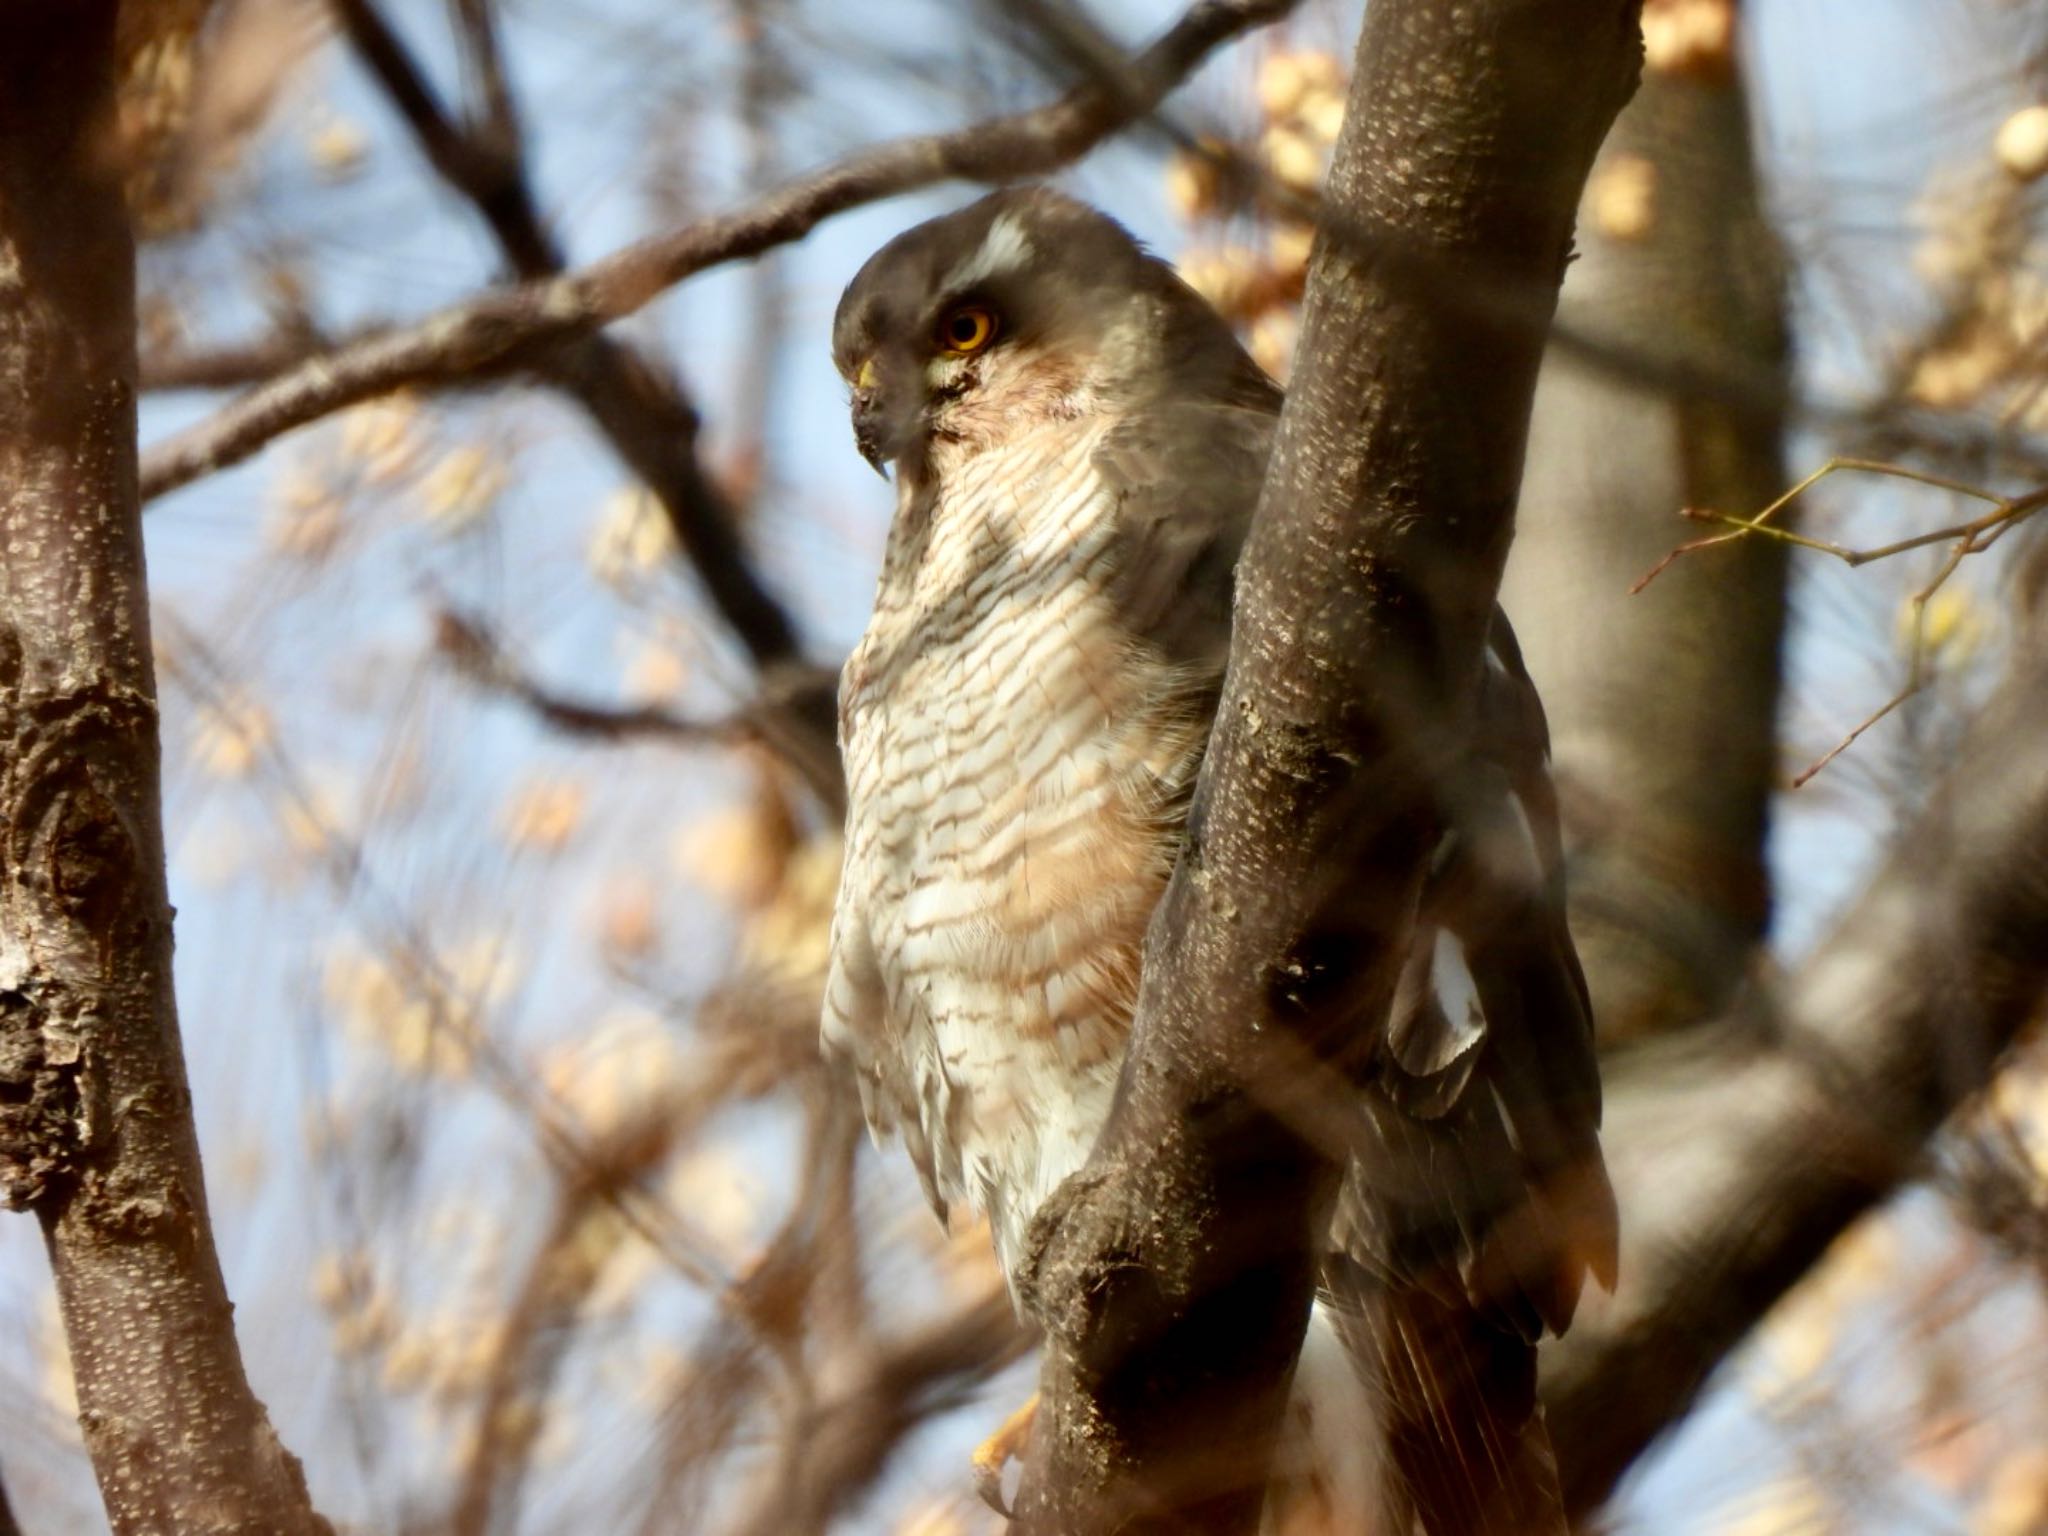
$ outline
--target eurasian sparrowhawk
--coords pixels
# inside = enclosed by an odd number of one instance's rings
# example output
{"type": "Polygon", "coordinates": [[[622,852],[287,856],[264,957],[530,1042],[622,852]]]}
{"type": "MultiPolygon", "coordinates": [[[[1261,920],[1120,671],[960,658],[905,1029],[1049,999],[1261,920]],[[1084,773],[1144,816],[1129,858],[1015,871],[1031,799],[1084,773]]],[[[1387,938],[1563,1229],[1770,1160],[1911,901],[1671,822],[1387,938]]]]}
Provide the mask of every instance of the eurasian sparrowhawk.
{"type": "MultiPolygon", "coordinates": [[[[1212,308],[1108,218],[1051,190],[1006,190],[904,233],[869,260],[840,301],[833,339],[864,457],[896,468],[897,502],[871,620],[841,679],[840,728],[851,802],[822,1031],[828,1049],[850,1062],[873,1127],[899,1129],[934,1205],[960,1201],[988,1215],[1001,1264],[1015,1276],[1034,1212],[1088,1156],[1114,1092],[1134,1004],[1143,936],[1176,857],[1229,646],[1233,567],[1256,503],[1282,397],[1212,308]]],[[[1587,997],[1563,916],[1558,834],[1542,713],[1504,618],[1496,615],[1467,768],[1446,806],[1405,980],[1362,1092],[1378,1134],[1353,1157],[1295,1390],[1308,1481],[1335,1530],[1545,1530],[1555,1512],[1513,1505],[1552,1475],[1533,1396],[1533,1343],[1568,1323],[1588,1268],[1612,1284],[1616,1214],[1598,1144],[1599,1091],[1587,997]],[[1393,1449],[1378,1477],[1370,1416],[1393,1449]]]]}

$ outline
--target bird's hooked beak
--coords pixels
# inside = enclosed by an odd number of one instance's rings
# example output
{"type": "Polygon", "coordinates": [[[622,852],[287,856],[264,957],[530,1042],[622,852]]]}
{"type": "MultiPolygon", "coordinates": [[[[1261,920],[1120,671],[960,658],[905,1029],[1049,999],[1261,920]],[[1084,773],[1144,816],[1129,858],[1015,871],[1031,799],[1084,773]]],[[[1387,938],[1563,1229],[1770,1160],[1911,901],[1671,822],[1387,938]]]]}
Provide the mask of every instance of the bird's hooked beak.
{"type": "Polygon", "coordinates": [[[889,413],[883,401],[881,384],[874,361],[870,358],[862,361],[855,376],[851,407],[852,421],[857,449],[878,475],[887,480],[886,462],[896,454],[891,439],[894,435],[888,419],[889,413]]]}

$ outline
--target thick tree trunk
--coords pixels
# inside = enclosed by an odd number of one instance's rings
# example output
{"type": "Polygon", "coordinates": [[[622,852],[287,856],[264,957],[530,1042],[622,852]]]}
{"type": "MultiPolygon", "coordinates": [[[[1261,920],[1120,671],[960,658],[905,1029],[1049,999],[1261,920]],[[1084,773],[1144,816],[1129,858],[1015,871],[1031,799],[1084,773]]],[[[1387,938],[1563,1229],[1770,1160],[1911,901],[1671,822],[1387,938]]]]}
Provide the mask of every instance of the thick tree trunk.
{"type": "MultiPolygon", "coordinates": [[[[1767,504],[1785,485],[1777,402],[1760,399],[1754,410],[1658,392],[1566,356],[1550,356],[1539,384],[1515,547],[1502,591],[1549,714],[1567,838],[1572,920],[1604,1042],[1629,1040],[1717,1015],[1745,976],[1771,910],[1764,846],[1776,776],[1776,728],[1787,567],[1785,545],[1750,539],[1679,563],[1636,597],[1629,586],[1688,532],[1676,514],[1685,506],[1746,513],[1767,504]]],[[[1649,74],[1603,149],[1580,220],[1582,255],[1565,282],[1559,313],[1580,331],[1669,364],[1677,375],[1784,378],[1785,324],[1777,247],[1760,205],[1745,94],[1733,70],[1724,76],[1649,74]]]]}
{"type": "Polygon", "coordinates": [[[1268,1455],[1305,1323],[1342,1141],[1331,1121],[1355,1094],[1349,1074],[1383,1026],[1435,818],[1427,788],[1461,736],[1507,545],[1538,364],[1588,166],[1637,75],[1636,7],[1627,0],[1374,0],[1367,17],[1309,279],[1301,349],[1258,515],[1241,565],[1230,670],[1178,867],[1149,933],[1140,1001],[1117,1104],[1089,1166],[1048,1202],[1032,1299],[1046,1330],[1038,1440],[1021,1499],[1022,1532],[1248,1532],[1257,1519],[1268,1455]]]}
{"type": "Polygon", "coordinates": [[[0,478],[0,1194],[40,1217],[53,1266],[81,1404],[80,1421],[115,1533],[308,1533],[322,1530],[296,1462],[279,1444],[245,1378],[212,1241],[174,1011],[160,803],[158,727],[136,477],[134,262],[114,136],[114,4],[106,0],[0,6],[0,478]]]}

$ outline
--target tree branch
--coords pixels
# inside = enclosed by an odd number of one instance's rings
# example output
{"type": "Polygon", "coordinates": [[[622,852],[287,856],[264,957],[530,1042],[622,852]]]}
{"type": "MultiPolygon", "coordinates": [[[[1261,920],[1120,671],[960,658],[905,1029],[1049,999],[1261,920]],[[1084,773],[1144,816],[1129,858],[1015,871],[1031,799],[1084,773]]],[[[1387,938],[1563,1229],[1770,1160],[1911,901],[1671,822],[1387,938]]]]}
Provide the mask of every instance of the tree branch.
{"type": "Polygon", "coordinates": [[[145,352],[139,360],[139,386],[144,392],[239,389],[260,383],[287,369],[299,366],[331,349],[334,342],[311,332],[281,331],[277,334],[251,342],[204,348],[158,348],[145,352]]]}
{"type": "MultiPolygon", "coordinates": [[[[652,489],[713,604],[760,667],[796,663],[802,650],[793,621],[757,575],[740,541],[733,509],[703,467],[696,450],[701,418],[673,377],[621,341],[586,333],[567,338],[532,359],[539,374],[575,398],[623,460],[652,489]]],[[[441,179],[472,203],[493,233],[514,275],[531,283],[552,280],[565,265],[562,249],[540,220],[521,150],[520,131],[497,48],[489,0],[460,0],[467,52],[486,89],[486,124],[480,131],[466,130],[443,109],[420,67],[370,0],[333,0],[337,16],[365,64],[379,80],[441,179]]]]}
{"type": "Polygon", "coordinates": [[[622,706],[595,703],[561,694],[519,668],[496,635],[479,619],[447,608],[436,614],[436,647],[462,675],[484,688],[524,704],[541,721],[564,732],[610,741],[649,737],[685,743],[729,744],[752,735],[744,715],[705,720],[681,716],[654,705],[622,706]]]}
{"type": "Polygon", "coordinates": [[[506,1309],[491,1366],[477,1395],[474,1436],[445,1525],[448,1536],[480,1536],[511,1523],[526,1479],[558,1379],[575,1342],[589,1299],[627,1244],[629,1232],[621,1222],[593,1230],[592,1221],[611,1216],[605,1206],[656,1170],[704,1111],[720,1102],[731,1068],[714,1055],[700,1083],[608,1130],[584,1170],[561,1169],[549,1222],[506,1309]]]}
{"type": "Polygon", "coordinates": [[[1285,15],[1299,0],[1199,0],[1171,30],[1132,62],[1128,96],[1084,84],[1052,103],[948,133],[911,137],[864,150],[735,212],[637,243],[578,271],[488,292],[410,326],[352,344],[253,390],[213,417],[151,449],[142,467],[143,496],[151,499],[248,458],[271,439],[344,407],[406,385],[443,383],[484,367],[530,366],[541,351],[635,312],[667,288],[699,272],[792,242],[838,213],[948,180],[1004,181],[1056,170],[1144,115],[1213,51],[1241,33],[1285,15]]]}
{"type": "Polygon", "coordinates": [[[1179,863],[1148,935],[1141,995],[1115,1108],[1088,1167],[1056,1194],[1040,1225],[1032,1301],[1046,1329],[1037,1448],[1020,1501],[1023,1532],[1249,1531],[1257,1517],[1268,1452],[1308,1308],[1341,1146],[1318,1135],[1385,1018],[1435,817],[1428,788],[1460,740],[1506,548],[1538,362],[1587,168],[1637,72],[1636,7],[1625,0],[1499,0],[1450,8],[1417,0],[1375,0],[1368,13],[1309,278],[1301,349],[1256,519],[1241,564],[1229,671],[1179,863]],[[1477,309],[1436,300],[1446,276],[1530,302],[1477,309]],[[1387,230],[1391,246],[1348,238],[1351,229],[1387,230]]]}
{"type": "Polygon", "coordinates": [[[0,1192],[11,1207],[36,1211],[49,1253],[80,1401],[79,1423],[116,1536],[172,1531],[325,1533],[296,1459],[281,1445],[246,1377],[213,1240],[171,983],[172,916],[165,885],[157,702],[136,479],[134,251],[115,143],[116,4],[84,0],[75,5],[9,7],[0,75],[0,435],[0,1192]]]}
{"type": "Polygon", "coordinates": [[[2048,626],[2036,618],[2011,675],[1956,750],[1959,767],[1830,938],[1792,980],[1763,1023],[1739,1017],[1700,1037],[1621,1056],[1609,1076],[1606,1149],[1626,1216],[1620,1292],[1591,1302],[1545,1363],[1544,1393],[1571,1508],[1595,1509],[1648,1444],[1686,1413],[1712,1370],[1849,1223],[1923,1168],[1922,1146],[1987,1075],[2048,990],[2048,626]]]}
{"type": "Polygon", "coordinates": [[[475,617],[444,608],[436,616],[436,646],[458,671],[479,685],[522,703],[544,722],[565,732],[612,742],[654,738],[678,743],[723,745],[758,744],[777,754],[802,780],[832,816],[843,816],[845,790],[833,735],[838,675],[826,667],[783,668],[763,684],[759,697],[729,715],[708,720],[682,716],[654,705],[620,706],[601,704],[562,694],[524,672],[489,627],[475,617]]]}
{"type": "Polygon", "coordinates": [[[733,1536],[783,1536],[787,1533],[821,1533],[871,1485],[887,1464],[889,1455],[920,1423],[965,1401],[972,1389],[1022,1354],[1030,1339],[1017,1325],[1006,1290],[998,1285],[908,1333],[884,1342],[868,1367],[809,1410],[801,1426],[802,1455],[796,1459],[789,1479],[765,1491],[757,1504],[734,1523],[733,1536]]]}
{"type": "Polygon", "coordinates": [[[23,1536],[22,1530],[7,1493],[4,1483],[0,1483],[0,1536],[23,1536]]]}

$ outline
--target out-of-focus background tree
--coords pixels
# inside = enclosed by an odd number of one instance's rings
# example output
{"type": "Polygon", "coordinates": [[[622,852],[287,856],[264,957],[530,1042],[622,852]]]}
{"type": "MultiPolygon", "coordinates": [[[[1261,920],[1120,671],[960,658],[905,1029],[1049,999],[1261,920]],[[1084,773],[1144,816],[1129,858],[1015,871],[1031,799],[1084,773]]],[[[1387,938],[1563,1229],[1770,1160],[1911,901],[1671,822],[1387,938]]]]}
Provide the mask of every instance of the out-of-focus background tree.
{"type": "MultiPolygon", "coordinates": [[[[815,1054],[816,1003],[838,855],[828,689],[865,615],[891,499],[853,454],[826,342],[836,295],[869,250],[959,190],[855,206],[797,241],[673,287],[597,338],[547,343],[324,414],[217,473],[190,453],[238,392],[501,283],[580,267],[653,232],[699,227],[861,147],[1037,104],[1179,15],[1169,3],[956,7],[929,0],[505,0],[226,0],[130,50],[121,109],[141,251],[146,526],[160,671],[178,992],[215,1225],[250,1374],[325,1513],[344,1528],[428,1532],[979,1532],[997,1520],[967,1490],[966,1451],[1030,1390],[1029,1355],[978,1230],[942,1231],[892,1148],[875,1156],[815,1054]]],[[[1588,1315],[1550,1374],[1553,1424],[1578,1506],[1619,1531],[2026,1531],[2048,1529],[2048,1065],[2023,1037],[2048,959],[2048,899],[1995,857],[2042,844],[2040,537],[2021,498],[2048,480],[2048,21],[2008,0],[1649,0],[1646,81],[1596,169],[1536,424],[1508,601],[1550,706],[1571,844],[1574,914],[1612,1055],[1611,1142],[1630,1240],[1623,1293],[1588,1315]],[[1679,542],[1734,531],[1678,514],[1750,516],[1837,455],[1878,465],[1822,478],[1775,526],[1688,553],[1633,590],[1679,542]],[[1838,558],[2003,512],[1956,562],[1955,535],[1864,564],[1838,558]],[[1978,795],[2033,822],[1972,823],[1978,795]]],[[[1060,177],[1170,254],[1284,378],[1309,239],[1286,197],[1313,195],[1341,114],[1356,7],[1315,3],[1215,54],[1162,110],[1060,177]]],[[[0,1225],[0,1472],[25,1532],[103,1530],[42,1255],[21,1221],[0,1225]]]]}

